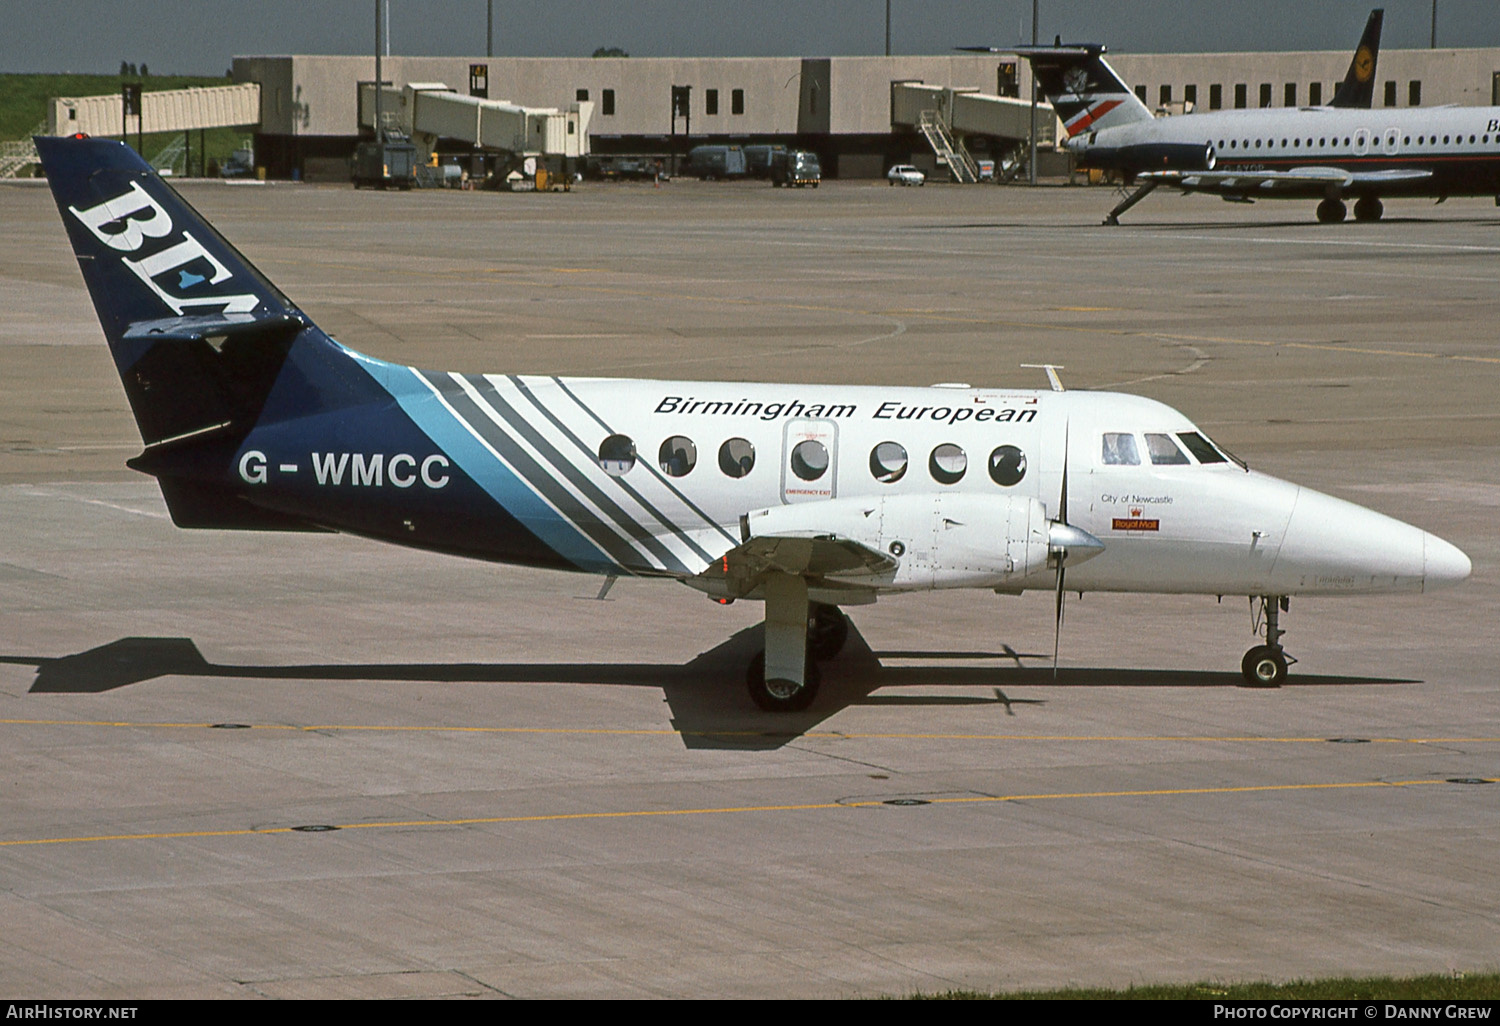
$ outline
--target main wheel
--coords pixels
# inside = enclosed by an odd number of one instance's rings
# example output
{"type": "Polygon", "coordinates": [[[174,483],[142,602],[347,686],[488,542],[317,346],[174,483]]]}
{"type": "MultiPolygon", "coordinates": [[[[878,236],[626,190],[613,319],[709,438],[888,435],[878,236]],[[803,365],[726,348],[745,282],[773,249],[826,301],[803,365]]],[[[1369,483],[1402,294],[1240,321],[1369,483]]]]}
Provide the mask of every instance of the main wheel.
{"type": "Polygon", "coordinates": [[[1370,222],[1379,220],[1383,214],[1383,205],[1380,199],[1374,196],[1365,196],[1356,201],[1353,212],[1356,220],[1362,222],[1370,222]]]}
{"type": "Polygon", "coordinates": [[[747,685],[751,698],[760,709],[771,712],[792,712],[806,710],[815,699],[820,682],[817,666],[809,654],[804,671],[804,683],[799,684],[783,679],[765,680],[765,656],[762,650],[752,658],[747,669],[747,685]]]}
{"type": "Polygon", "coordinates": [[[1281,649],[1266,645],[1258,645],[1248,650],[1242,661],[1242,673],[1247,685],[1254,687],[1274,688],[1282,686],[1286,682],[1288,671],[1288,663],[1281,649]]]}
{"type": "Polygon", "coordinates": [[[849,622],[847,616],[836,606],[820,603],[810,603],[808,624],[807,645],[810,658],[819,661],[826,661],[837,656],[846,643],[849,632],[849,622]]]}
{"type": "Polygon", "coordinates": [[[1344,220],[1347,212],[1344,203],[1336,199],[1325,199],[1317,206],[1317,218],[1319,222],[1327,224],[1340,223],[1344,220]]]}

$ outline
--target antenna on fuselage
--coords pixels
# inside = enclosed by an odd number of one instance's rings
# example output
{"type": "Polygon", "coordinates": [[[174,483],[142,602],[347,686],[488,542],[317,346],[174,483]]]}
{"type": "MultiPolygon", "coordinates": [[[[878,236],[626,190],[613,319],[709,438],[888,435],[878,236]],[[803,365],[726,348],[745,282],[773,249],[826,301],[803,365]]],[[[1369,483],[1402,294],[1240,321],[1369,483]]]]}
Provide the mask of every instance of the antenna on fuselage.
{"type": "Polygon", "coordinates": [[[1062,392],[1065,390],[1056,371],[1066,368],[1062,365],[1042,364],[1043,365],[1030,364],[1021,364],[1020,366],[1024,368],[1044,369],[1048,377],[1052,390],[1056,392],[1062,392]]]}

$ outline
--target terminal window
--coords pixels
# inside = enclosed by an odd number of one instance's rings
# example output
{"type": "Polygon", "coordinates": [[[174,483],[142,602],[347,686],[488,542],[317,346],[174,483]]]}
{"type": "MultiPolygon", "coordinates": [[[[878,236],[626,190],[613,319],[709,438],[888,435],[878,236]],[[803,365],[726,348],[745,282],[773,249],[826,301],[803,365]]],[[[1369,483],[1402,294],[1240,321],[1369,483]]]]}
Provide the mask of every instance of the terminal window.
{"type": "Polygon", "coordinates": [[[732,115],[743,115],[745,107],[744,100],[744,89],[733,89],[731,92],[731,111],[732,115]]]}
{"type": "Polygon", "coordinates": [[[1169,84],[1162,84],[1159,89],[1159,105],[1164,106],[1169,105],[1172,101],[1172,86],[1169,84]]]}
{"type": "Polygon", "coordinates": [[[1247,95],[1247,84],[1235,84],[1234,103],[1235,108],[1240,109],[1246,108],[1248,104],[1247,95]]]}
{"type": "Polygon", "coordinates": [[[575,100],[578,102],[587,102],[589,99],[589,89],[576,89],[575,100]]]}
{"type": "Polygon", "coordinates": [[[1393,80],[1384,82],[1384,106],[1389,107],[1393,107],[1397,106],[1397,83],[1393,80]]]}
{"type": "Polygon", "coordinates": [[[1197,94],[1196,85],[1190,84],[1184,87],[1183,99],[1185,104],[1196,106],[1197,102],[1197,94]]]}
{"type": "Polygon", "coordinates": [[[1264,83],[1260,85],[1259,94],[1259,106],[1262,108],[1268,108],[1272,106],[1272,87],[1270,83],[1264,83]]]}
{"type": "Polygon", "coordinates": [[[1420,106],[1421,102],[1421,84],[1420,80],[1410,80],[1408,87],[1408,106],[1420,106]]]}
{"type": "Polygon", "coordinates": [[[1321,82],[1316,82],[1309,83],[1308,98],[1309,105],[1314,106],[1320,106],[1322,102],[1322,91],[1321,82]]]}
{"type": "Polygon", "coordinates": [[[710,116],[718,114],[718,89],[707,89],[705,92],[705,113],[710,116]]]}
{"type": "Polygon", "coordinates": [[[1143,85],[1138,85],[1133,88],[1135,93],[1138,98],[1143,104],[1147,102],[1147,87],[1143,85]]]}
{"type": "Polygon", "coordinates": [[[612,116],[616,113],[615,106],[615,90],[611,89],[603,89],[601,97],[601,114],[604,116],[612,116]]]}
{"type": "Polygon", "coordinates": [[[1297,88],[1296,83],[1289,83],[1284,84],[1284,106],[1289,107],[1293,107],[1297,106],[1297,88]]]}
{"type": "Polygon", "coordinates": [[[1209,91],[1209,106],[1211,110],[1217,110],[1222,109],[1223,103],[1223,92],[1221,84],[1211,84],[1209,91]]]}

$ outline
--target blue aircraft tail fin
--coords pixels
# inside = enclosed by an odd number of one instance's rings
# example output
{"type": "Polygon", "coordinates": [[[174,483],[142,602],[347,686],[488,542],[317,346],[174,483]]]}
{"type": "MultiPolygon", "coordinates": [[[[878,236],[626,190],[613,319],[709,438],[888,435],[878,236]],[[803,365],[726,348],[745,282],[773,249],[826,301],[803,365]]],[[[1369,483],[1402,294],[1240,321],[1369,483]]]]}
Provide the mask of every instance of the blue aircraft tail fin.
{"type": "Polygon", "coordinates": [[[1383,19],[1383,7],[1372,10],[1345,77],[1330,102],[1330,106],[1337,108],[1372,108],[1373,95],[1383,19]]]}
{"type": "Polygon", "coordinates": [[[190,435],[246,432],[258,419],[295,339],[312,326],[298,310],[126,144],[106,139],[39,137],[34,141],[143,438],[149,447],[190,435]]]}

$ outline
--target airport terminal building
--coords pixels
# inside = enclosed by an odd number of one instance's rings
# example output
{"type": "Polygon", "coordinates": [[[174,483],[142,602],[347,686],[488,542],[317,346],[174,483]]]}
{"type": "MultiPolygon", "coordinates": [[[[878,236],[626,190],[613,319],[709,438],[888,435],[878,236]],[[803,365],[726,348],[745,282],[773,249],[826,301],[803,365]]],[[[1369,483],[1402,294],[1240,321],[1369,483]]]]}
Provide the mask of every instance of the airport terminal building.
{"type": "MultiPolygon", "coordinates": [[[[1028,64],[1009,55],[953,54],[949,55],[798,58],[643,58],[383,57],[382,76],[397,90],[410,83],[443,83],[455,90],[530,107],[565,109],[576,103],[592,103],[589,146],[595,154],[668,154],[702,143],[778,143],[819,153],[825,177],[876,178],[892,163],[912,163],[934,170],[937,156],[919,126],[913,96],[944,118],[967,98],[1008,98],[977,130],[961,134],[974,157],[1004,157],[1024,143],[1030,81],[1028,64]],[[686,110],[673,110],[673,87],[691,86],[686,110]]],[[[257,160],[271,177],[347,178],[347,162],[362,132],[358,90],[376,77],[374,56],[238,56],[233,63],[233,79],[260,85],[260,121],[256,137],[257,160]]],[[[1112,54],[1107,58],[1147,105],[1164,113],[1227,108],[1319,105],[1328,101],[1349,65],[1351,50],[1264,53],[1112,54]]],[[[1382,50],[1376,72],[1375,107],[1500,104],[1500,48],[1382,50]]],[[[1045,151],[1053,148],[1061,133],[1045,104],[1037,141],[1045,151]]],[[[1066,171],[1066,155],[1054,152],[1043,171],[1066,171]]]]}

